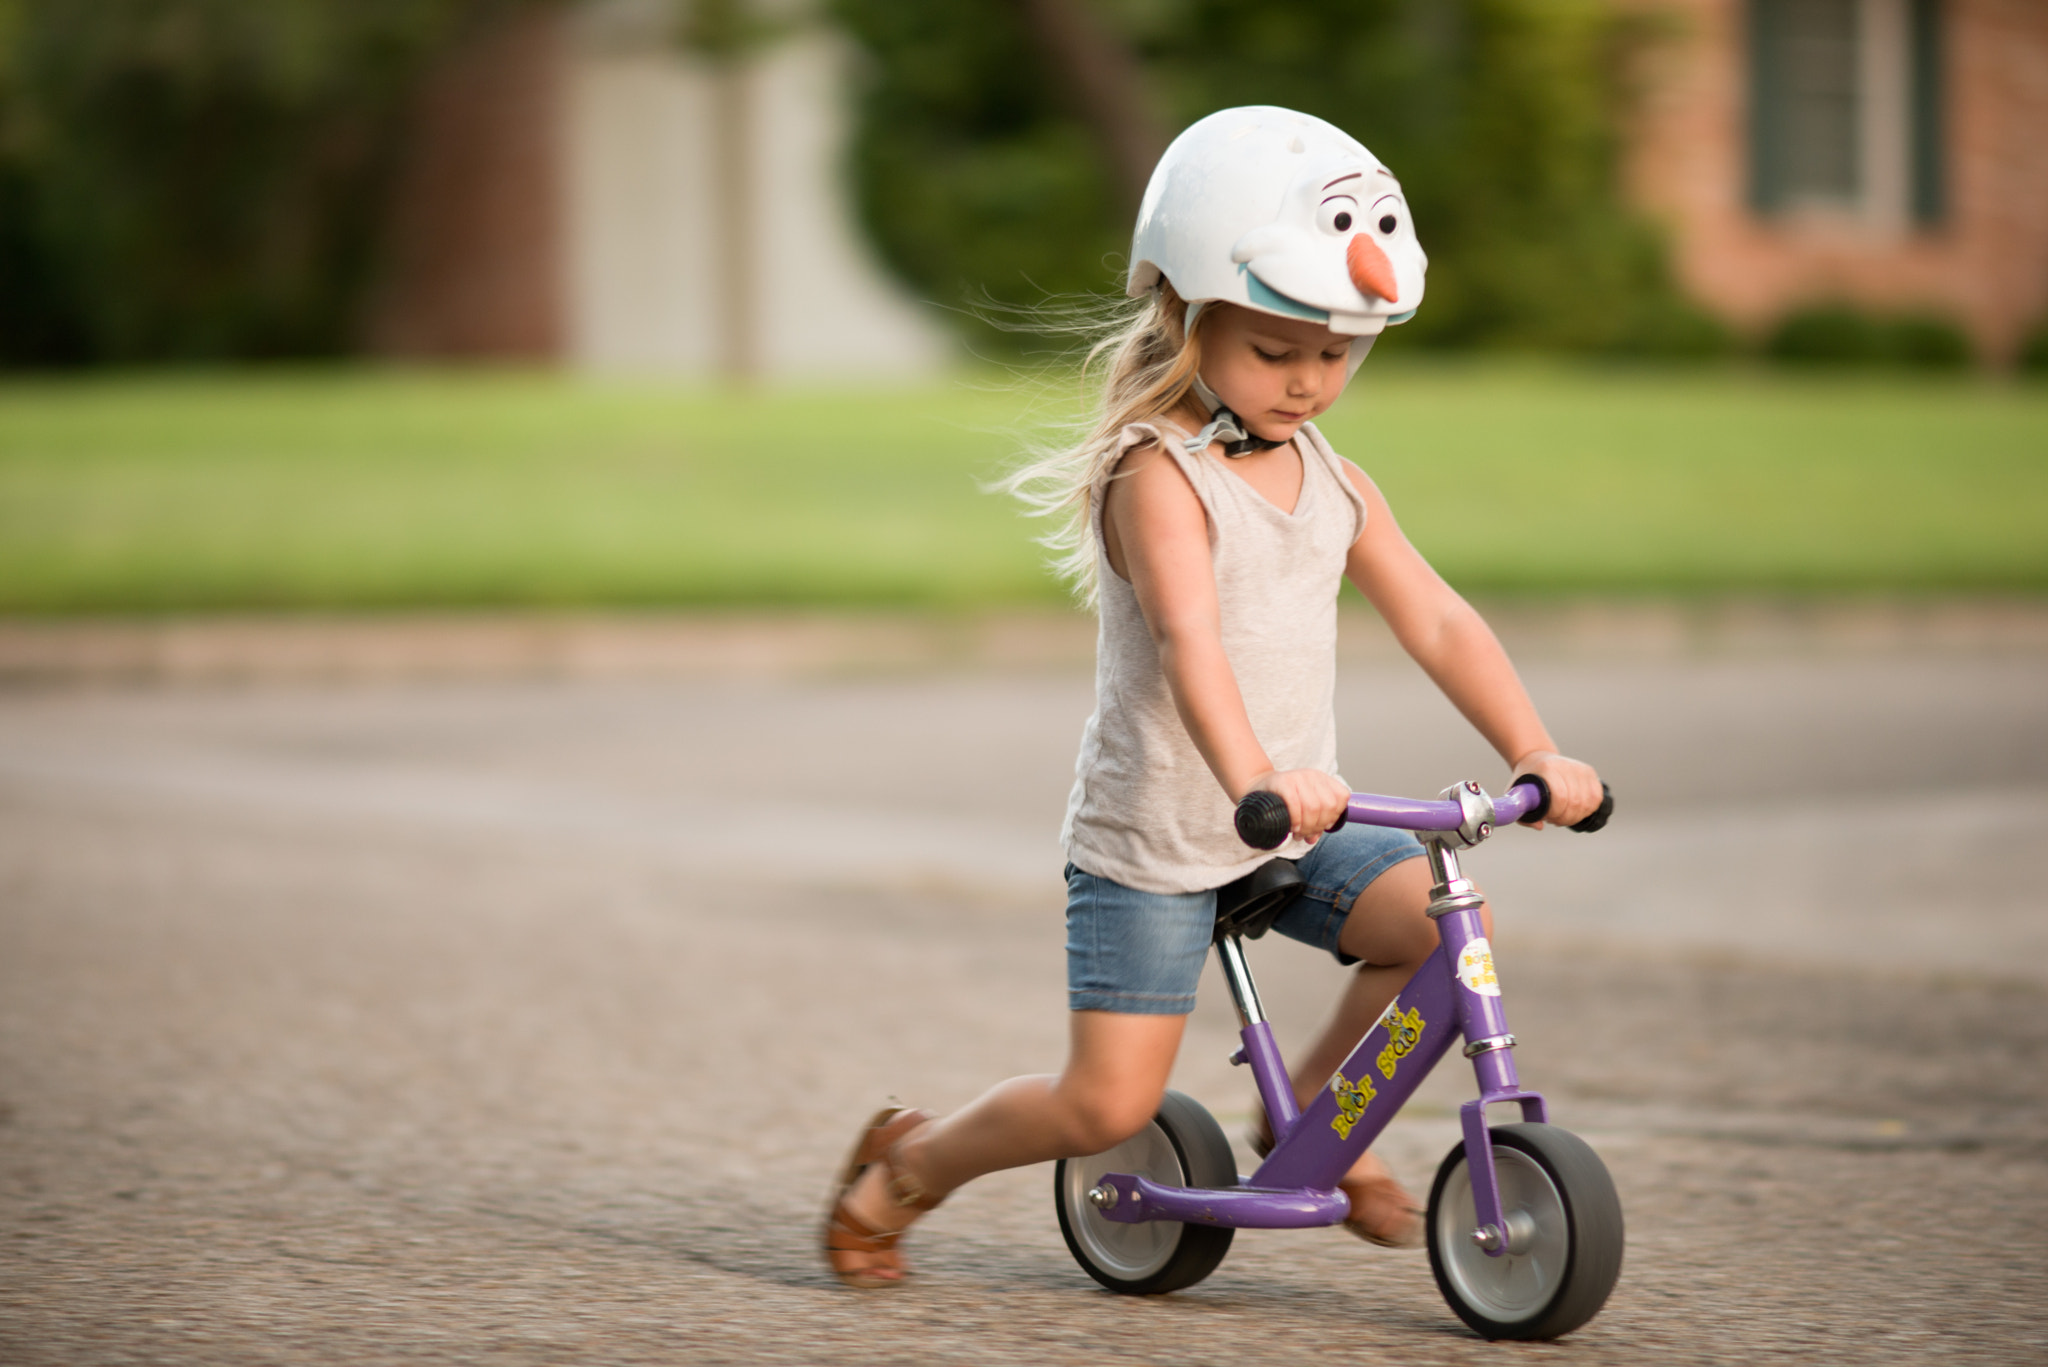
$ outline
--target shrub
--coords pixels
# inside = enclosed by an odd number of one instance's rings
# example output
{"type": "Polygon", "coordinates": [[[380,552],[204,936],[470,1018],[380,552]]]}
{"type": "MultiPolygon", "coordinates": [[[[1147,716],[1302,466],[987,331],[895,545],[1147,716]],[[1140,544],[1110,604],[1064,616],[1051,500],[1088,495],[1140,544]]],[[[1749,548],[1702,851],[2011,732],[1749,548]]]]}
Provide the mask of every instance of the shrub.
{"type": "Polygon", "coordinates": [[[2048,318],[2043,318],[2033,329],[2023,342],[2017,357],[2017,366],[2022,373],[2039,377],[2048,377],[2048,318]]]}
{"type": "Polygon", "coordinates": [[[1958,369],[1968,367],[1974,361],[1974,349],[1967,335],[1953,321],[1934,315],[1903,315],[1884,326],[1886,348],[1889,358],[1907,366],[1935,369],[1958,369]]]}
{"type": "Polygon", "coordinates": [[[1881,358],[1884,349],[1881,331],[1866,314],[1844,305],[1824,305],[1798,310],[1784,317],[1763,345],[1765,354],[1778,360],[1810,364],[1867,364],[1881,358]]]}
{"type": "Polygon", "coordinates": [[[1729,354],[1737,344],[1733,333],[1722,321],[1677,294],[1658,294],[1643,302],[1610,350],[1618,355],[1675,359],[1702,359],[1729,354]]]}
{"type": "Polygon", "coordinates": [[[1967,335],[1951,320],[1928,312],[1876,317],[1851,305],[1835,303],[1809,307],[1787,315],[1768,337],[1762,350],[1773,359],[1801,364],[1844,365],[1890,364],[1917,368],[1950,369],[1966,367],[1974,361],[1974,350],[1967,335]]]}

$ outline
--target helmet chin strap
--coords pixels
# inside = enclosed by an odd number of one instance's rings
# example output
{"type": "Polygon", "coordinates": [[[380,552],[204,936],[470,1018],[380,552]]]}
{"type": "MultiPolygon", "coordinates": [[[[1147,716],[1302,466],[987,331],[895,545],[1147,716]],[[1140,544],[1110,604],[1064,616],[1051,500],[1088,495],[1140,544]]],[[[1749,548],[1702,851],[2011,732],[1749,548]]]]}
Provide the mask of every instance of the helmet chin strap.
{"type": "Polygon", "coordinates": [[[1196,435],[1184,442],[1184,449],[1191,455],[1200,456],[1213,442],[1222,441],[1224,456],[1235,459],[1275,448],[1285,443],[1252,435],[1245,429],[1240,418],[1222,402],[1197,373],[1193,381],[1193,394],[1212,416],[1208,424],[1196,435]]]}

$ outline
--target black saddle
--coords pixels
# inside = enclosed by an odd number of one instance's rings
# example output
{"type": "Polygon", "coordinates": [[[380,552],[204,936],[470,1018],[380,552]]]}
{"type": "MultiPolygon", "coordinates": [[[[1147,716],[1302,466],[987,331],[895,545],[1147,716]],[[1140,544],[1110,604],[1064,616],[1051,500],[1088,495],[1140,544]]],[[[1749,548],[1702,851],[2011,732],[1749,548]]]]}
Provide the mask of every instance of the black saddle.
{"type": "Polygon", "coordinates": [[[1217,889],[1217,901],[1214,939],[1218,941],[1232,935],[1255,939],[1264,935],[1278,917],[1305,889],[1306,881],[1294,861],[1276,857],[1242,877],[1217,889]]]}

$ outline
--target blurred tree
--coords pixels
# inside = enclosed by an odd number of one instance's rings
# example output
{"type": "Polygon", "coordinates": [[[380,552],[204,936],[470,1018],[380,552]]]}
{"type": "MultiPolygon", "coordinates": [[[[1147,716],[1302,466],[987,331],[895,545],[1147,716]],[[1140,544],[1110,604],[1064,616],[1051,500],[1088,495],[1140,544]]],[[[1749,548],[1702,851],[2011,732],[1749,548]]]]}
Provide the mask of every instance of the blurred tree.
{"type": "Polygon", "coordinates": [[[1149,98],[1148,83],[1131,47],[1081,0],[1014,0],[1035,38],[1040,53],[1058,73],[1080,116],[1085,120],[1105,158],[1125,217],[1135,218],[1153,167],[1170,140],[1149,98]]]}
{"type": "Polygon", "coordinates": [[[0,0],[0,363],[311,354],[341,350],[351,341],[358,298],[371,260],[395,130],[412,77],[481,0],[0,0]]]}
{"type": "MultiPolygon", "coordinates": [[[[1617,167],[1632,51],[1653,32],[1610,0],[1104,0],[1090,7],[1099,33],[1093,73],[1120,71],[1138,108],[1159,108],[1174,129],[1231,104],[1276,103],[1316,114],[1357,135],[1404,180],[1432,264],[1428,302],[1399,336],[1433,344],[1501,343],[1612,349],[1701,350],[1718,346],[1720,334],[1672,288],[1659,236],[1622,203],[1617,167]]],[[[947,303],[981,290],[999,302],[1028,303],[1042,292],[1115,289],[1130,231],[1128,151],[1104,136],[1071,42],[1063,49],[1031,15],[1045,0],[835,0],[835,9],[872,58],[854,145],[854,170],[862,212],[885,257],[909,284],[947,303]]]]}
{"type": "MultiPolygon", "coordinates": [[[[1111,261],[1128,246],[1129,230],[1101,140],[1076,108],[1056,70],[1040,53],[1028,15],[1014,0],[831,0],[833,10],[872,59],[858,99],[851,155],[853,188],[861,217],[886,262],[913,288],[943,304],[1032,304],[1045,294],[1101,291],[1116,275],[1111,261]]],[[[958,317],[982,345],[1005,341],[971,307],[958,317]]]]}

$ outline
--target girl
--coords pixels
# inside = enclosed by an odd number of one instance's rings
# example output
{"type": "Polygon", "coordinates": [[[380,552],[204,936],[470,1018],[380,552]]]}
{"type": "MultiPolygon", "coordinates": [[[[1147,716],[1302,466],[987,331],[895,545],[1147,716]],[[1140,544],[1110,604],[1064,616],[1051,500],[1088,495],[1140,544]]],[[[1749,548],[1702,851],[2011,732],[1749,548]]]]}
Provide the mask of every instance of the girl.
{"type": "MultiPolygon", "coordinates": [[[[1492,632],[1406,541],[1373,482],[1334,452],[1310,423],[1335,400],[1383,327],[1414,315],[1426,269],[1397,182],[1365,148],[1329,124],[1291,111],[1262,107],[1219,111],[1183,132],[1155,169],[1139,216],[1127,293],[1142,300],[1131,323],[1096,350],[1110,355],[1103,408],[1086,442],[1018,473],[1009,483],[1040,511],[1065,514],[1063,569],[1098,607],[1097,712],[1087,723],[1066,820],[1071,1054],[1059,1075],[1011,1078],[947,1118],[891,1107],[870,1120],[847,1163],[825,1231],[826,1256],[839,1279],[858,1288],[899,1285],[905,1270],[897,1240],[914,1217],[975,1176],[1014,1166],[1099,1152],[1137,1133],[1158,1110],[1211,939],[1216,890],[1274,856],[1244,847],[1231,824],[1235,802],[1257,789],[1285,799],[1293,834],[1278,854],[1298,859],[1309,886],[1274,927],[1358,965],[1325,1029],[1295,1073],[1304,1105],[1437,944],[1422,846],[1408,834],[1352,824],[1330,834],[1351,789],[1335,771],[1333,699],[1337,589],[1346,576],[1363,591],[1404,646],[1517,774],[1536,773],[1551,786],[1550,820],[1570,825],[1598,805],[1601,783],[1592,768],[1559,754],[1492,632]]],[[[1414,1200],[1369,1152],[1344,1180],[1352,1232],[1389,1246],[1418,1243],[1421,1217],[1414,1200]]],[[[1271,1143],[1262,1117],[1254,1143],[1271,1143]]]]}

